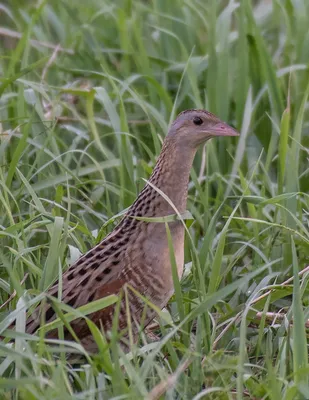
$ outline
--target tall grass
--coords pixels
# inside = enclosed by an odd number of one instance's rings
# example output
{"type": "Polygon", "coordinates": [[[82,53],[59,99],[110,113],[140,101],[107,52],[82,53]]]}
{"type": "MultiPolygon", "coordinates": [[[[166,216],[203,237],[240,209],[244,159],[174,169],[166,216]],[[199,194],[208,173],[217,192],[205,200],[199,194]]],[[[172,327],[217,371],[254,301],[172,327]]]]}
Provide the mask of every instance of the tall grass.
{"type": "MultiPolygon", "coordinates": [[[[309,121],[308,116],[309,4],[305,0],[279,1],[130,0],[73,2],[66,0],[31,2],[12,1],[1,4],[0,111],[0,335],[17,338],[13,347],[6,339],[0,342],[0,398],[31,399],[73,398],[80,399],[164,399],[296,399],[309,398],[308,373],[308,272],[305,268],[309,263],[309,181],[308,177],[309,121]],[[183,109],[201,107],[212,111],[241,131],[240,139],[222,139],[212,142],[198,152],[191,175],[188,207],[194,219],[188,225],[185,253],[185,274],[179,285],[175,276],[176,291],[167,308],[147,331],[153,341],[144,332],[129,354],[123,354],[115,334],[108,345],[98,327],[90,326],[100,349],[95,357],[88,355],[78,342],[44,340],[44,331],[35,337],[24,334],[27,310],[39,300],[45,299],[44,291],[67,266],[113,229],[121,211],[130,205],[150,174],[171,120],[183,109]],[[68,352],[83,356],[83,361],[76,364],[67,359],[68,352]],[[16,334],[6,329],[16,319],[16,334]]],[[[55,300],[60,326],[64,311],[83,316],[116,300],[108,298],[75,311],[55,300]]]]}

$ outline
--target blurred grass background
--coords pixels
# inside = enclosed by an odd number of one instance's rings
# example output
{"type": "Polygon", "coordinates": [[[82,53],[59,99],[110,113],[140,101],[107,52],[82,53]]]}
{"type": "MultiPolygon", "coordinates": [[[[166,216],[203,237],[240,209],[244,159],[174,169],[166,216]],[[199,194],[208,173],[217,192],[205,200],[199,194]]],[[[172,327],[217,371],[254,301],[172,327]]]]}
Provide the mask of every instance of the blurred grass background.
{"type": "MultiPolygon", "coordinates": [[[[309,205],[309,121],[308,117],[309,3],[305,0],[219,0],[147,0],[29,1],[11,0],[0,4],[0,120],[0,335],[16,319],[16,347],[0,341],[0,392],[4,399],[140,399],[309,399],[308,320],[309,205]],[[206,108],[241,131],[241,139],[221,139],[212,142],[198,152],[191,175],[188,207],[194,218],[186,243],[186,267],[180,294],[172,298],[163,319],[149,329],[156,341],[152,342],[143,334],[129,355],[124,355],[115,340],[108,346],[99,330],[94,333],[100,345],[98,354],[75,366],[65,358],[74,345],[60,340],[61,348],[54,342],[24,334],[26,308],[42,297],[41,292],[81,253],[91,248],[113,228],[121,211],[130,205],[150,174],[170,123],[177,113],[187,108],[206,108]]],[[[73,349],[77,353],[84,353],[78,342],[73,349]]]]}

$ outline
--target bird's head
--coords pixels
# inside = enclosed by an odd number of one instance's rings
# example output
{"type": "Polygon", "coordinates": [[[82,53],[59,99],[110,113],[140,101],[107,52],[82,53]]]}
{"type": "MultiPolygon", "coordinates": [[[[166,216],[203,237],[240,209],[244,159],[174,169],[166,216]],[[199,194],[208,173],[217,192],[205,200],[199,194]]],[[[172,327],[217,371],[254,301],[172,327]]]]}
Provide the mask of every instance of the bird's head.
{"type": "Polygon", "coordinates": [[[239,136],[238,132],[227,124],[223,122],[217,117],[209,112],[204,110],[197,110],[194,109],[190,110],[186,110],[179,114],[171,126],[169,131],[168,136],[173,137],[188,146],[197,147],[209,139],[214,137],[223,136],[239,136]]]}

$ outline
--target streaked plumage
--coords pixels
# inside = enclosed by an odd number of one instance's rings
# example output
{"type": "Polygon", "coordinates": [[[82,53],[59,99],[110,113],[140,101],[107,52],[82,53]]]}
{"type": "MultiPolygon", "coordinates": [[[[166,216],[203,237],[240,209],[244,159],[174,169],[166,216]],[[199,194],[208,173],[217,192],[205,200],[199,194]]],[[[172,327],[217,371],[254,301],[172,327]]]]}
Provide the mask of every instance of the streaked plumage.
{"type": "MultiPolygon", "coordinates": [[[[213,136],[237,136],[237,132],[222,122],[212,114],[202,110],[188,110],[181,113],[173,123],[165,140],[159,157],[148,184],[144,188],[119,224],[115,228],[104,240],[80,258],[64,272],[62,279],[62,301],[75,308],[111,294],[118,294],[125,285],[129,284],[158,307],[162,309],[167,303],[173,292],[173,283],[165,225],[161,223],[147,222],[138,220],[132,217],[160,217],[176,213],[169,203],[155,190],[154,186],[166,194],[180,213],[184,212],[186,208],[188,183],[190,170],[198,146],[213,136]]],[[[175,253],[179,278],[182,274],[184,259],[184,228],[181,221],[169,222],[175,253]]],[[[80,319],[70,323],[72,328],[88,350],[93,351],[95,347],[92,337],[84,320],[80,319]]],[[[108,331],[111,327],[114,310],[114,305],[88,316],[94,323],[108,331]]],[[[145,304],[129,290],[130,312],[136,323],[134,330],[136,332],[145,304]]],[[[35,313],[27,320],[27,333],[34,333],[39,326],[40,318],[35,317],[35,313]]],[[[122,300],[119,321],[119,329],[125,328],[127,320],[125,302],[122,300]]],[[[45,318],[48,323],[56,317],[51,306],[47,305],[45,318]]],[[[58,287],[57,283],[47,292],[51,295],[58,296],[58,287]]],[[[152,320],[155,314],[149,308],[144,325],[152,320]]],[[[57,330],[48,333],[48,337],[57,337],[57,330]]],[[[70,338],[69,332],[65,332],[67,338],[70,338]]]]}

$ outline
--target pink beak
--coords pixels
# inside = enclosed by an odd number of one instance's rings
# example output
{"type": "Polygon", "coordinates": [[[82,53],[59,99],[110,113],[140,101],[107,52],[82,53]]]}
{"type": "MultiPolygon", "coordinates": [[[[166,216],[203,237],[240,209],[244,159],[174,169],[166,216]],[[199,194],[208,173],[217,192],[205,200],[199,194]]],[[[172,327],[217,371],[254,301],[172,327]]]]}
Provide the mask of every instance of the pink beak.
{"type": "Polygon", "coordinates": [[[235,129],[231,127],[227,124],[223,122],[219,122],[212,128],[211,129],[211,135],[216,136],[238,136],[240,135],[235,129]]]}

